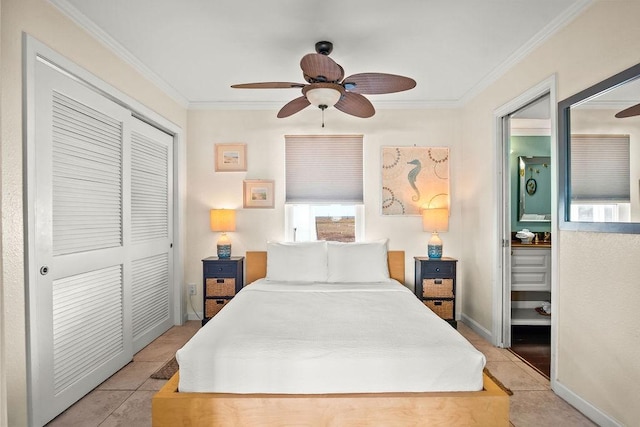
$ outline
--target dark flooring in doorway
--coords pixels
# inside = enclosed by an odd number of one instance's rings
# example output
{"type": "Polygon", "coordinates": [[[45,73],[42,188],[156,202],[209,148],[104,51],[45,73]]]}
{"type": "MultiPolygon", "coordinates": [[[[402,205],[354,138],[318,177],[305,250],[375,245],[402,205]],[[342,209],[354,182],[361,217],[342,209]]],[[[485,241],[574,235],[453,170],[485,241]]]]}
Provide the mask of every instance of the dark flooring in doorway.
{"type": "Polygon", "coordinates": [[[551,357],[550,340],[550,326],[512,326],[511,351],[540,372],[548,378],[550,378],[550,361],[551,357]]]}

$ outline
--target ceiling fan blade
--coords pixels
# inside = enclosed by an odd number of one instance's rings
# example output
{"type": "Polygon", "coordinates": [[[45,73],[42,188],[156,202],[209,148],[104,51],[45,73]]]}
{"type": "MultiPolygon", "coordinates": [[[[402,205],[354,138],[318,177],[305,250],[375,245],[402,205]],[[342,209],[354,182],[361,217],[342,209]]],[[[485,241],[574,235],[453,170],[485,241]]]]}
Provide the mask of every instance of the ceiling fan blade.
{"type": "Polygon", "coordinates": [[[262,82],[260,83],[253,83],[239,84],[235,84],[231,86],[232,88],[255,89],[267,89],[290,88],[301,88],[306,85],[301,83],[281,82],[262,82]]]}
{"type": "Polygon", "coordinates": [[[616,118],[625,118],[640,115],[640,104],[637,104],[633,106],[628,108],[621,111],[616,114],[615,115],[616,118]]]}
{"type": "Polygon", "coordinates": [[[376,113],[374,107],[368,99],[358,93],[346,92],[342,98],[335,104],[335,108],[347,114],[362,118],[367,118],[372,116],[376,113]]]}
{"type": "Polygon", "coordinates": [[[284,105],[277,115],[278,118],[283,118],[288,117],[300,111],[310,105],[311,105],[309,101],[303,96],[295,99],[284,105]]]}
{"type": "Polygon", "coordinates": [[[300,65],[305,78],[309,83],[316,82],[336,82],[341,80],[344,76],[344,71],[342,67],[326,55],[315,53],[317,54],[306,54],[301,60],[300,65]]]}
{"type": "Polygon", "coordinates": [[[382,94],[399,92],[408,90],[414,88],[416,84],[415,80],[407,77],[397,75],[381,73],[362,73],[352,75],[344,79],[342,83],[347,91],[363,94],[382,94]]]}

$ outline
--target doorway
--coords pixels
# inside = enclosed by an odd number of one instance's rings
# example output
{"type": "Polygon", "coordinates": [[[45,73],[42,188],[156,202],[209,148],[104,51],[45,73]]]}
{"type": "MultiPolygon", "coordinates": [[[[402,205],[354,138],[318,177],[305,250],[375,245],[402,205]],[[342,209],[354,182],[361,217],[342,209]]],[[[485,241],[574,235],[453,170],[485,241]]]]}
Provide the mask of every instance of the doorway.
{"type": "Polygon", "coordinates": [[[554,283],[556,251],[553,247],[553,230],[557,230],[557,219],[552,214],[555,210],[556,157],[555,122],[555,80],[553,77],[533,88],[496,111],[497,137],[497,147],[500,169],[498,186],[499,238],[499,282],[495,291],[494,330],[494,344],[508,349],[549,378],[552,373],[554,348],[553,317],[550,309],[554,283]]]}

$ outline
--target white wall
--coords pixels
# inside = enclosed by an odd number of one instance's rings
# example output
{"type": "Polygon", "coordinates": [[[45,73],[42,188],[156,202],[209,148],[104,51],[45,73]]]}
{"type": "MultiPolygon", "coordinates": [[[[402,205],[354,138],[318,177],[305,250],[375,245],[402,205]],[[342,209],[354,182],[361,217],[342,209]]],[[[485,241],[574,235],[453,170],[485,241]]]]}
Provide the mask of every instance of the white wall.
{"type": "MultiPolygon", "coordinates": [[[[2,198],[0,208],[2,212],[2,248],[0,286],[2,309],[0,322],[4,331],[0,368],[6,376],[8,419],[8,425],[21,426],[27,424],[26,369],[26,349],[23,210],[22,105],[22,32],[28,33],[84,68],[155,111],[182,128],[186,128],[186,110],[161,92],[132,68],[120,60],[111,52],[72,23],[45,0],[1,0],[1,108],[1,174],[2,198]]],[[[5,386],[4,377],[0,375],[1,387],[5,386]]]]}
{"type": "MultiPolygon", "coordinates": [[[[640,58],[640,26],[637,21],[640,11],[640,1],[597,1],[579,17],[515,66],[494,84],[464,107],[462,143],[464,156],[460,170],[458,195],[461,199],[463,214],[462,230],[470,243],[463,250],[465,286],[464,313],[487,329],[491,329],[492,295],[500,279],[494,276],[496,233],[494,217],[496,211],[494,174],[496,169],[494,132],[492,128],[492,112],[554,73],[557,77],[558,100],[563,99],[639,62],[640,58]]],[[[635,400],[640,393],[640,344],[637,325],[637,310],[640,303],[640,265],[637,261],[640,251],[640,236],[634,235],[569,232],[561,232],[552,238],[559,251],[559,291],[555,298],[559,308],[553,313],[558,326],[557,372],[553,387],[576,405],[585,405],[591,416],[604,415],[600,422],[615,420],[625,425],[635,425],[640,417],[640,408],[635,400]]]]}
{"type": "MultiPolygon", "coordinates": [[[[202,284],[202,259],[215,254],[218,234],[209,231],[208,212],[211,208],[237,208],[237,231],[228,234],[232,241],[232,255],[243,255],[246,250],[265,250],[267,240],[284,240],[284,134],[364,134],[365,214],[365,240],[388,238],[390,249],[404,250],[406,254],[406,279],[408,287],[413,288],[413,256],[426,256],[426,243],[431,235],[423,232],[420,216],[382,216],[380,212],[381,176],[381,147],[386,146],[444,146],[450,148],[451,170],[451,215],[449,231],[441,234],[445,256],[458,257],[461,252],[459,228],[461,214],[458,193],[457,167],[460,163],[458,113],[454,110],[423,110],[417,111],[379,110],[372,119],[357,119],[334,110],[325,111],[326,128],[321,128],[321,111],[309,107],[304,111],[286,119],[276,119],[276,111],[190,111],[188,129],[190,138],[188,153],[187,251],[185,263],[185,283],[202,284]],[[242,179],[275,179],[275,209],[242,209],[242,179]],[[235,143],[247,143],[248,172],[214,172],[214,147],[216,143],[235,143]]],[[[198,296],[192,299],[196,311],[202,311],[202,291],[198,288],[198,296]]]]}

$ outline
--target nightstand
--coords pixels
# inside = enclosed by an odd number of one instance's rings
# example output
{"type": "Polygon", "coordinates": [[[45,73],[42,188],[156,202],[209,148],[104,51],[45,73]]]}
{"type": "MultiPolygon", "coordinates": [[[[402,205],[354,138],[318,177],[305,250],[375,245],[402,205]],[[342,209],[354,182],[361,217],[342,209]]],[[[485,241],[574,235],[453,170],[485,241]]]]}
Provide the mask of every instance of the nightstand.
{"type": "Polygon", "coordinates": [[[244,269],[243,265],[244,257],[235,257],[227,258],[209,257],[202,260],[203,264],[203,316],[202,325],[206,324],[215,315],[241,290],[244,284],[244,269]]]}
{"type": "Polygon", "coordinates": [[[444,257],[436,259],[425,257],[414,257],[415,261],[415,294],[422,302],[440,317],[448,322],[455,328],[457,328],[457,323],[455,319],[456,273],[456,266],[457,260],[452,258],[444,257]]]}

